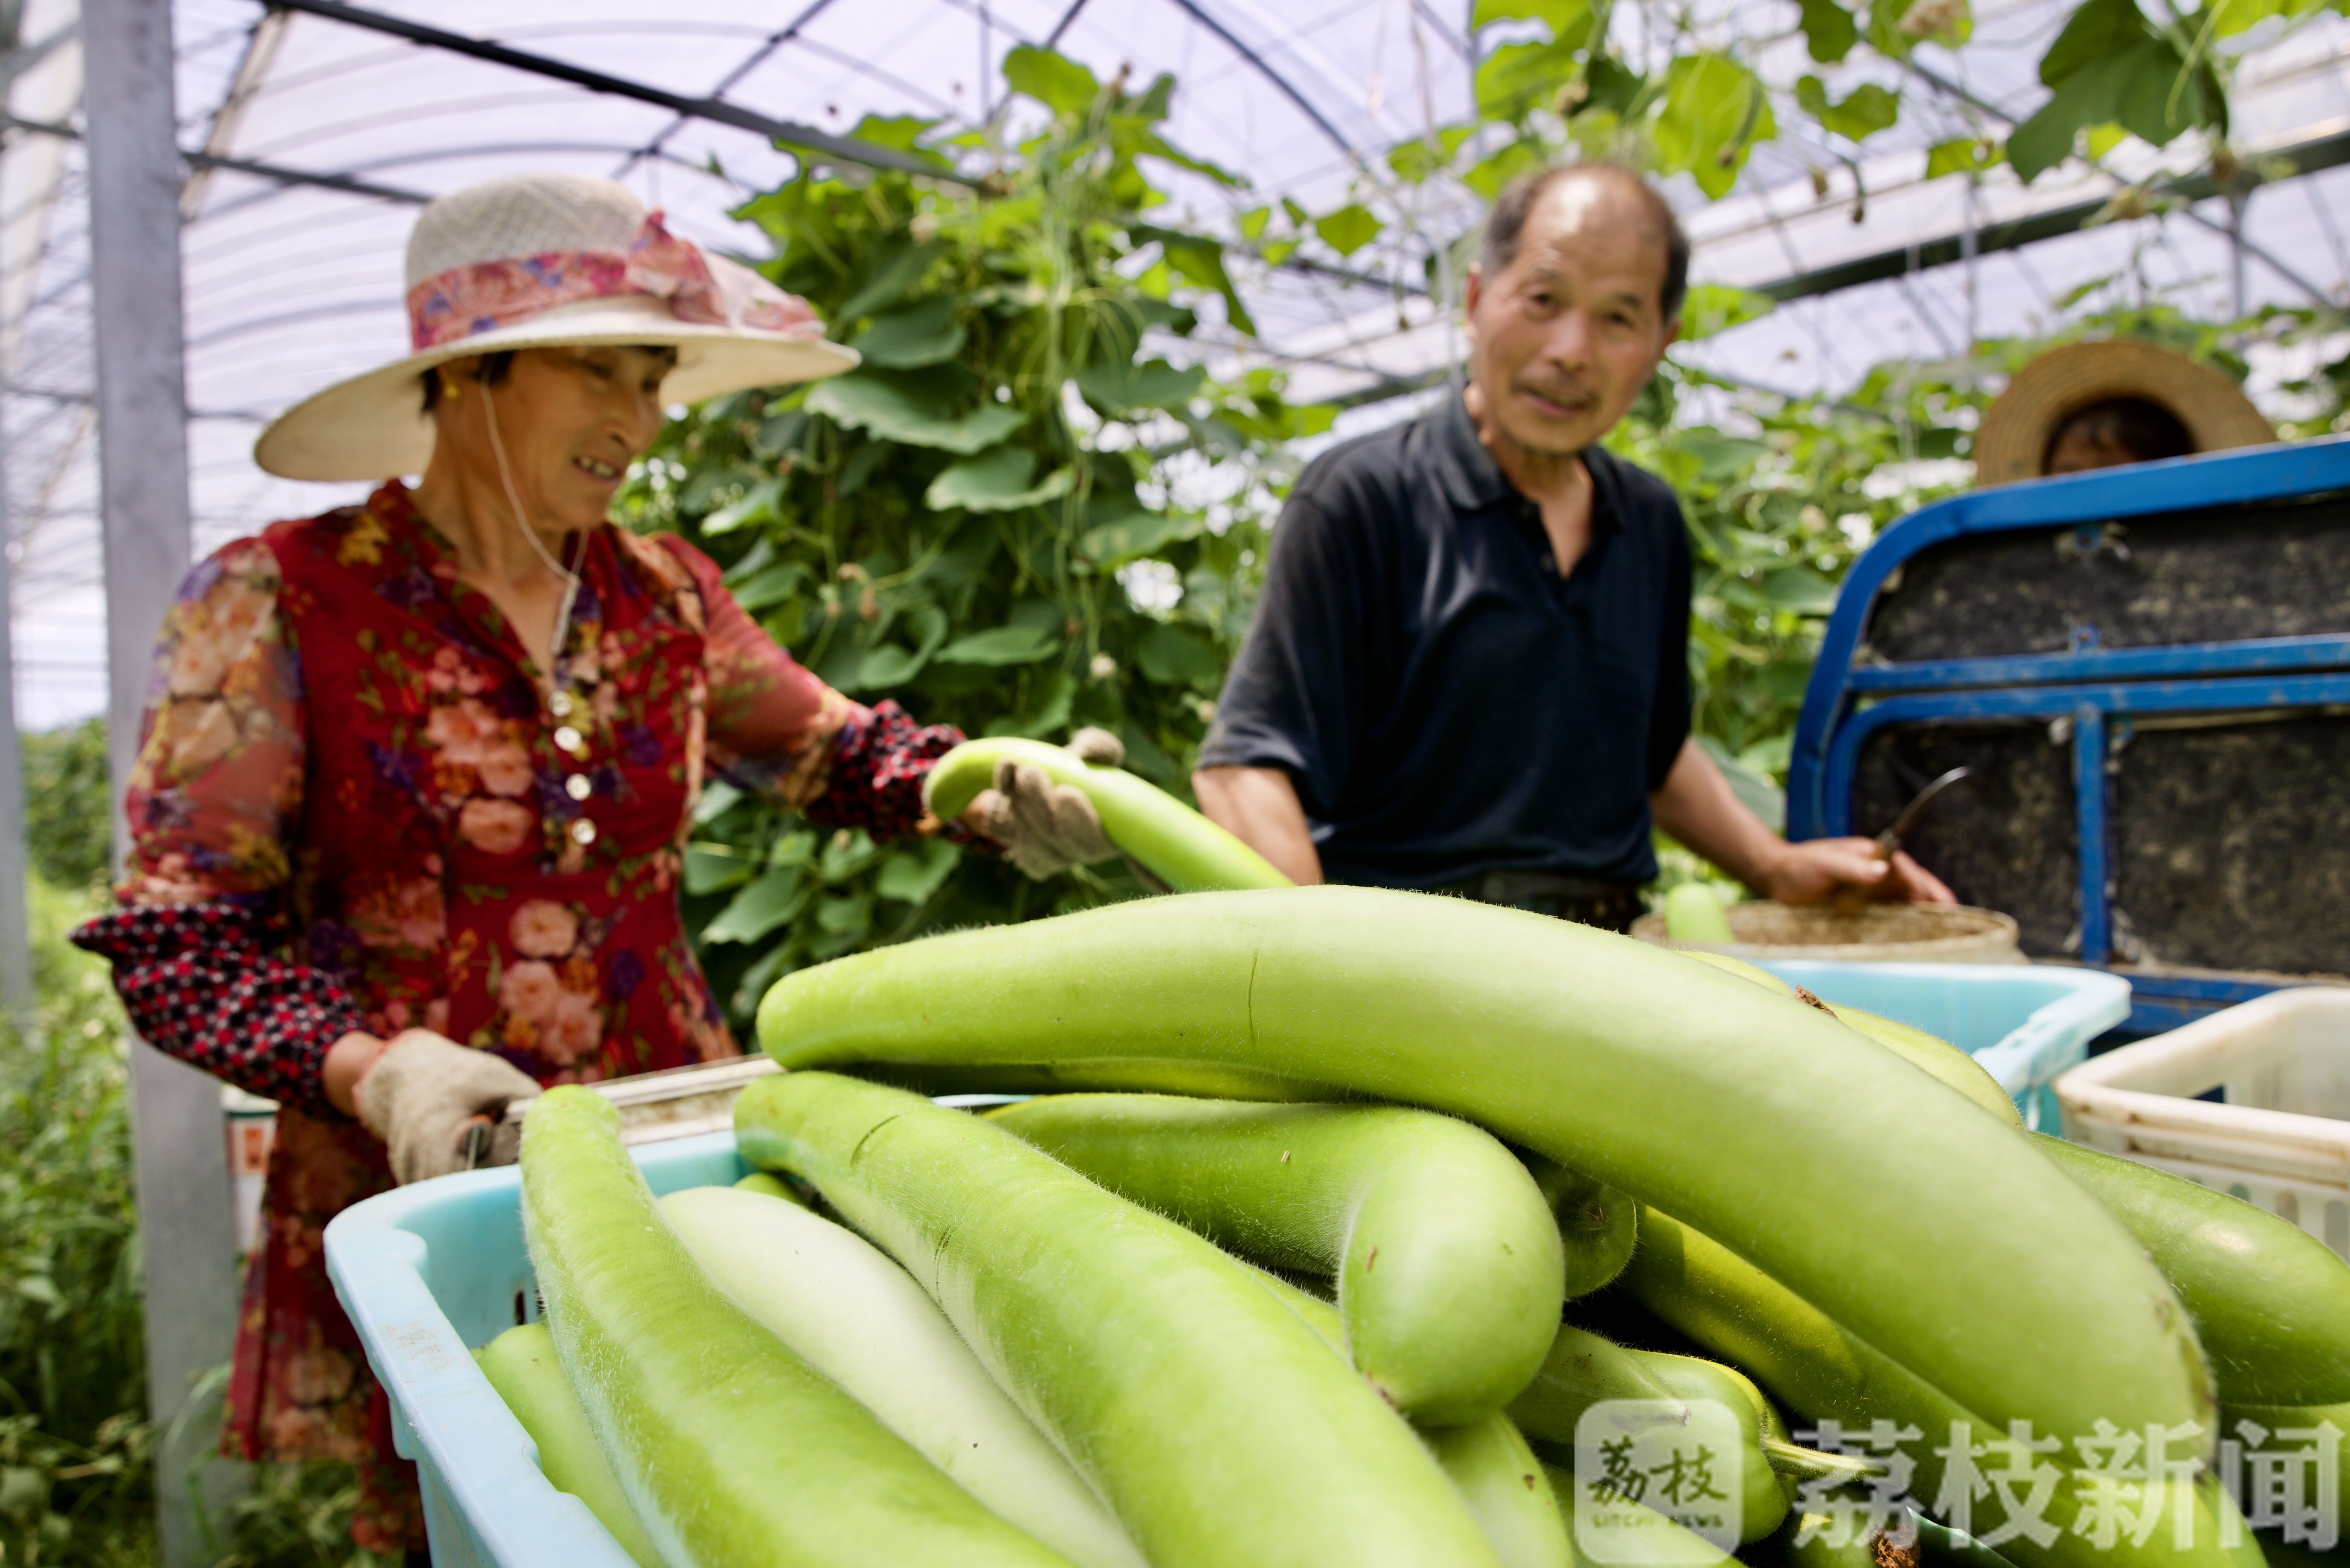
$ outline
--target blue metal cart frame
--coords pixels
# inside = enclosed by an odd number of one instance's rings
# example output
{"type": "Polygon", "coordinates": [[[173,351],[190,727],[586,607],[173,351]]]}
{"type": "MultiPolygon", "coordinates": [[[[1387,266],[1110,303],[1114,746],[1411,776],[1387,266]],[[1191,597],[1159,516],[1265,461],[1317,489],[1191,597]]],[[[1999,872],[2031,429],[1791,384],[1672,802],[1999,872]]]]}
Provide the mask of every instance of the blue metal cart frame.
{"type": "MultiPolygon", "coordinates": [[[[2237,711],[2350,703],[2350,633],[2106,650],[2094,626],[2075,627],[2067,652],[1855,665],[1871,605],[1894,570],[1922,551],[1964,535],[2073,524],[2094,548],[2103,524],[2151,514],[2277,502],[2350,490],[2350,436],[2181,459],[1974,492],[1929,505],[1889,526],[1852,566],[1831,616],[1797,724],[1788,779],[1788,831],[1796,839],[1853,833],[1852,794],[1861,750],[1871,735],[1888,725],[1994,719],[2040,719],[2071,725],[2077,828],[2082,961],[2112,968],[2107,762],[2139,714],[2237,711]]],[[[2276,988],[2276,979],[2220,973],[2145,975],[2119,967],[2134,986],[2131,1030],[2159,1031],[2276,988]]]]}

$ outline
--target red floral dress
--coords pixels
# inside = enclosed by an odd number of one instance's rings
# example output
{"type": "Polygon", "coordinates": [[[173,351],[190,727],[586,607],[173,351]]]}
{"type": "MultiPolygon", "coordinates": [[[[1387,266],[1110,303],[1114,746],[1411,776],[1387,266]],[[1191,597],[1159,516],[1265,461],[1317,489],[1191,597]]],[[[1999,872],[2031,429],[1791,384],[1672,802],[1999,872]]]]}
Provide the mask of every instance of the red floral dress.
{"type": "Polygon", "coordinates": [[[164,623],[128,808],[135,842],[119,911],[82,928],[75,940],[109,957],[131,1021],[151,1044],[282,1106],[265,1203],[265,1237],[249,1269],[223,1447],[237,1459],[343,1458],[362,1469],[358,1544],[383,1552],[423,1543],[411,1469],[392,1453],[387,1407],[323,1269],[322,1229],[337,1211],[393,1185],[380,1144],[324,1099],[321,1061],[343,1034],[421,1026],[503,1056],[544,1084],[597,1080],[735,1054],[681,929],[677,892],[684,838],[706,770],[716,770],[827,826],[862,826],[886,839],[916,826],[922,775],[961,733],[917,727],[890,703],[868,711],[827,688],[758,630],[691,545],[604,526],[586,537],[574,617],[553,690],[488,597],[458,579],[454,554],[394,482],[366,502],[228,545],[192,572],[164,623]]]}

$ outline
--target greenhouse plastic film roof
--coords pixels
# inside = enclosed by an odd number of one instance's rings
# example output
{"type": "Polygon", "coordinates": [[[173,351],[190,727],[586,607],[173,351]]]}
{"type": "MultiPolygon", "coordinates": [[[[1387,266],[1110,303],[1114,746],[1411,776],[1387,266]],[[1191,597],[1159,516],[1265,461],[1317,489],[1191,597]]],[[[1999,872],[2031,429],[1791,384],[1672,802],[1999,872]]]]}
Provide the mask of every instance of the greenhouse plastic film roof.
{"type": "MultiPolygon", "coordinates": [[[[1415,405],[1380,393],[1419,386],[1458,354],[1458,335],[1429,288],[1433,250],[1474,229],[1482,201],[1449,178],[1407,186],[1385,163],[1388,148],[1471,118],[1476,49],[1455,0],[1363,0],[1276,6],[1261,0],[671,0],[374,1],[365,11],[689,99],[709,99],[845,137],[869,113],[1016,129],[1031,104],[1004,105],[1000,60],[1017,44],[1049,45],[1107,78],[1171,72],[1178,85],[1167,140],[1246,178],[1240,192],[1169,170],[1170,223],[1230,236],[1241,212],[1289,195],[1311,212],[1361,199],[1388,221],[1378,242],[1314,268],[1232,264],[1258,336],[1202,332],[1211,351],[1286,367],[1296,399],[1361,398],[1340,429],[1367,428],[1415,405]]],[[[1710,204],[1684,175],[1667,186],[1696,240],[1695,278],[1783,296],[1775,312],[1676,352],[1731,379],[1792,392],[1842,391],[1887,358],[1956,358],[1971,339],[2052,327],[2080,285],[2126,274],[2203,317],[2345,296],[2350,267],[2338,222],[2350,134],[2350,25],[2329,16],[2246,58],[2236,78],[2236,144],[2252,155],[2294,148],[2310,173],[2259,188],[2246,213],[2241,299],[2227,202],[2214,196],[2181,213],[2080,228],[2078,213],[2158,172],[2189,177],[2207,161],[2190,136],[2161,152],[2126,141],[2093,169],[2074,161],[2024,188],[2007,169],[1926,179],[1927,147],[1957,136],[1999,136],[2047,99],[2034,67],[2070,7],[2050,0],[1981,5],[1964,47],[1920,47],[1908,67],[1874,57],[1827,69],[1805,59],[1784,0],[1732,0],[1703,9],[1709,36],[1775,81],[1818,70],[1839,95],[1869,79],[1903,92],[1904,115],[1856,161],[1806,123],[1758,146],[1730,196],[1710,204]],[[1999,248],[2033,218],[2061,232],[2022,248],[1999,248]]],[[[298,485],[261,474],[249,454],[262,424],[307,392],[405,352],[401,252],[418,204],[432,196],[505,171],[555,168],[623,179],[686,236],[756,260],[767,241],[727,210],[799,166],[760,131],[417,42],[310,8],[270,11],[251,0],[175,0],[180,142],[192,160],[182,203],[191,468],[199,553],[271,521],[353,499],[356,487],[298,485]]],[[[93,434],[86,202],[74,0],[26,0],[8,83],[9,135],[0,160],[0,338],[20,722],[36,729],[102,710],[106,689],[93,434]]],[[[1612,37],[1637,59],[1645,14],[1621,5],[1612,37]]]]}

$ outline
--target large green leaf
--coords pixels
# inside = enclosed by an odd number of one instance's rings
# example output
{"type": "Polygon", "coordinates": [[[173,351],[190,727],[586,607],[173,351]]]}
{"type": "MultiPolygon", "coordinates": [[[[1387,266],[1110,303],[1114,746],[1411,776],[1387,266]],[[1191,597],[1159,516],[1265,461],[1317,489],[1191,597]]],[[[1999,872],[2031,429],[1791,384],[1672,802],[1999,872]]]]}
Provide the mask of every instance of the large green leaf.
{"type": "Polygon", "coordinates": [[[1075,470],[1066,467],[1057,469],[1035,484],[1030,483],[1035,465],[1035,454],[1024,448],[1006,445],[950,465],[932,482],[924,493],[924,504],[935,512],[960,508],[974,512],[1005,512],[1040,504],[1066,494],[1075,483],[1075,470]]]}
{"type": "Polygon", "coordinates": [[[1024,44],[1014,47],[1004,57],[1003,70],[1007,85],[1061,114],[1085,115],[1101,94],[1101,84],[1085,66],[1056,54],[1024,44]]]}
{"type": "Polygon", "coordinates": [[[964,412],[951,412],[916,379],[862,369],[817,383],[807,394],[806,408],[847,426],[861,429],[879,438],[969,455],[996,444],[1026,422],[1026,414],[1014,406],[989,402],[964,412]]]}
{"type": "Polygon", "coordinates": [[[754,613],[787,600],[807,576],[805,569],[798,564],[789,562],[765,568],[733,589],[737,604],[747,613],[754,613]]]}
{"type": "Polygon", "coordinates": [[[1055,668],[1032,682],[1029,712],[1005,713],[987,722],[984,732],[989,738],[1014,736],[1038,739],[1046,739],[1067,727],[1077,684],[1067,670],[1055,668]]]}
{"type": "Polygon", "coordinates": [[[1899,95],[1874,83],[1863,83],[1840,103],[1831,100],[1820,78],[1805,74],[1797,83],[1796,96],[1799,106],[1825,129],[1856,141],[1894,124],[1898,116],[1899,95]]]}
{"type": "Polygon", "coordinates": [[[1980,171],[1996,164],[2004,154],[1996,143],[1973,138],[1959,138],[1934,144],[1929,151],[1927,178],[1932,179],[1954,172],[1980,171]]]}
{"type": "Polygon", "coordinates": [[[944,168],[949,161],[934,153],[929,153],[919,144],[922,136],[937,128],[939,121],[910,115],[889,115],[868,114],[860,119],[849,134],[856,140],[919,155],[926,155],[944,168]]]}
{"type": "Polygon", "coordinates": [[[1509,44],[1498,47],[1477,67],[1474,82],[1479,111],[1488,119],[1516,121],[1531,110],[1549,105],[1562,88],[1579,75],[1583,40],[1580,35],[1567,39],[1509,44]]]}
{"type": "Polygon", "coordinates": [[[2214,103],[2204,72],[2189,72],[2168,39],[2150,38],[2116,63],[2117,82],[2115,119],[2131,134],[2157,147],[2166,146],[2186,130],[2217,121],[2224,130],[2224,103],[2214,103]]]}
{"type": "Polygon", "coordinates": [[[704,534],[723,535],[747,524],[768,522],[775,518],[785,483],[781,478],[771,478],[754,487],[737,501],[704,518],[702,526],[704,534]]]}
{"type": "Polygon", "coordinates": [[[1825,615],[1834,609],[1837,587],[1810,566],[1797,564],[1771,572],[1764,580],[1763,592],[1769,602],[1777,607],[1805,615],[1825,615]]]}
{"type": "Polygon", "coordinates": [[[1462,175],[1463,182],[1491,201],[1511,182],[1522,174],[1543,166],[1546,161],[1536,138],[1520,136],[1506,142],[1493,153],[1473,165],[1462,175]]]}
{"type": "Polygon", "coordinates": [[[868,365],[890,369],[910,369],[951,360],[963,349],[967,334],[960,319],[962,302],[951,296],[942,296],[877,317],[850,342],[868,365]]]}
{"type": "Polygon", "coordinates": [[[912,650],[887,641],[868,649],[862,657],[855,690],[866,691],[891,691],[913,681],[945,639],[950,628],[946,614],[934,605],[924,605],[906,618],[918,640],[912,650]]]}
{"type": "Polygon", "coordinates": [[[1385,226],[1378,218],[1360,203],[1351,203],[1315,220],[1315,234],[1343,256],[1349,256],[1377,237],[1385,226]]]}
{"type": "Polygon", "coordinates": [[[771,871],[745,887],[703,931],[703,940],[712,943],[755,942],[795,918],[808,899],[803,871],[795,866],[771,871]]]}
{"type": "Polygon", "coordinates": [[[818,901],[816,918],[817,928],[829,935],[852,940],[862,938],[870,927],[874,893],[868,891],[844,896],[827,896],[818,901]]]}
{"type": "Polygon", "coordinates": [[[1747,469],[1771,450],[1768,443],[1749,438],[1726,436],[1709,428],[1691,430],[1677,443],[1681,451],[1695,460],[1694,478],[1716,483],[1747,469]]]}
{"type": "Polygon", "coordinates": [[[1718,199],[1729,192],[1755,142],[1773,138],[1776,129],[1764,88],[1752,71],[1725,55],[1695,53],[1676,58],[1670,67],[1664,107],[1656,122],[1654,140],[1659,164],[1666,171],[1689,171],[1708,196],[1718,199]]]}
{"type": "Polygon", "coordinates": [[[1032,663],[1055,651],[1060,639],[1050,628],[1027,625],[1012,625],[964,635],[950,642],[934,656],[937,663],[996,667],[1032,663]]]}
{"type": "Polygon", "coordinates": [[[1398,176],[1413,184],[1421,183],[1449,163],[1461,146],[1476,129],[1472,124],[1461,124],[1441,128],[1433,134],[1434,147],[1427,136],[1415,137],[1398,142],[1387,153],[1388,165],[1398,176]]]}
{"type": "Polygon", "coordinates": [[[1197,516],[1137,511],[1089,528],[1079,539],[1078,553],[1099,566],[1115,566],[1158,551],[1170,544],[1197,536],[1201,525],[1197,516]]]}
{"type": "Polygon", "coordinates": [[[2149,36],[2147,21],[2132,0],[2085,0],[2070,16],[2041,60],[2037,70],[2043,85],[2056,88],[2078,72],[2106,60],[2149,36]]]}
{"type": "Polygon", "coordinates": [[[2026,182],[2071,154],[2079,131],[2112,121],[2153,145],[2165,146],[2180,133],[2225,109],[2208,93],[2200,71],[2182,78],[2181,59],[2166,38],[2143,36],[2106,55],[2070,67],[2051,100],[2011,134],[2006,151],[2009,161],[2026,182]]]}
{"type": "Polygon", "coordinates": [[[1152,626],[1138,642],[1135,657],[1137,665],[1147,678],[1162,685],[1199,684],[1211,685],[1222,680],[1223,662],[1204,640],[1189,631],[1163,623],[1152,626]]]}
{"type": "Polygon", "coordinates": [[[1162,358],[1154,358],[1139,365],[1126,362],[1089,365],[1073,377],[1081,393],[1096,406],[1112,413],[1137,409],[1184,410],[1201,393],[1207,381],[1204,368],[1195,365],[1176,368],[1162,358]]]}
{"type": "Polygon", "coordinates": [[[879,249],[869,263],[864,284],[842,305],[835,320],[844,327],[874,313],[888,309],[920,282],[946,247],[938,242],[918,243],[907,240],[879,249]]]}
{"type": "Polygon", "coordinates": [[[750,859],[732,846],[720,843],[690,843],[684,856],[684,889],[688,894],[700,896],[738,886],[748,880],[754,867],[750,859]]]}
{"type": "Polygon", "coordinates": [[[1585,83],[1587,94],[1584,109],[1607,110],[1620,116],[1631,113],[1647,88],[1647,78],[1632,70],[1613,54],[1594,54],[1586,67],[1585,83]]]}
{"type": "Polygon", "coordinates": [[[1147,132],[1132,138],[1135,155],[1154,157],[1205,177],[1229,189],[1245,188],[1250,182],[1246,178],[1211,161],[1194,157],[1174,148],[1155,133],[1147,132]]]}
{"type": "Polygon", "coordinates": [[[884,860],[875,881],[875,889],[881,898],[911,904],[924,903],[937,891],[961,861],[961,847],[949,840],[935,838],[914,839],[884,860]]]}
{"type": "Polygon", "coordinates": [[[1841,63],[1858,38],[1858,28],[1850,12],[1836,0],[1801,0],[1801,27],[1806,38],[1807,50],[1814,60],[1823,64],[1841,63]]]}
{"type": "Polygon", "coordinates": [[[1193,286],[1214,290],[1224,298],[1228,319],[1235,328],[1253,337],[1256,328],[1224,266],[1222,244],[1213,239],[1151,224],[1129,223],[1128,234],[1138,244],[1157,241],[1170,270],[1193,286]]]}

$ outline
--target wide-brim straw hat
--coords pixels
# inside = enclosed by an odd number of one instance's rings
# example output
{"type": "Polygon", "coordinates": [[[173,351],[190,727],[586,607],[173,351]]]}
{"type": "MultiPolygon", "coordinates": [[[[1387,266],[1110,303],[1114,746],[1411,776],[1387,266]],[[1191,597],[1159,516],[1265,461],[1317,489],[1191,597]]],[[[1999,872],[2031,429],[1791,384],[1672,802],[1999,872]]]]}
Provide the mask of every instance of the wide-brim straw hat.
{"type": "Polygon", "coordinates": [[[2237,384],[2222,373],[2148,343],[2126,338],[2072,344],[2049,351],[2026,364],[1986,412],[1973,444],[1978,484],[1988,486],[2043,477],[2048,443],[2065,420],[2091,405],[2116,398],[2136,398],[2159,405],[2182,421],[2198,453],[2275,441],[2274,431],[2237,384]]]}
{"type": "Polygon", "coordinates": [[[433,452],[434,424],[422,409],[422,374],[447,361],[500,350],[599,345],[674,347],[679,360],[661,386],[665,400],[685,404],[750,388],[809,380],[851,369],[859,360],[855,351],[828,341],[810,307],[747,268],[674,236],[623,185],[592,177],[543,173],[504,178],[457,191],[425,206],[408,243],[406,277],[412,353],[313,395],[275,421],[255,442],[255,461],[273,475],[309,481],[371,481],[423,472],[433,452]]]}

